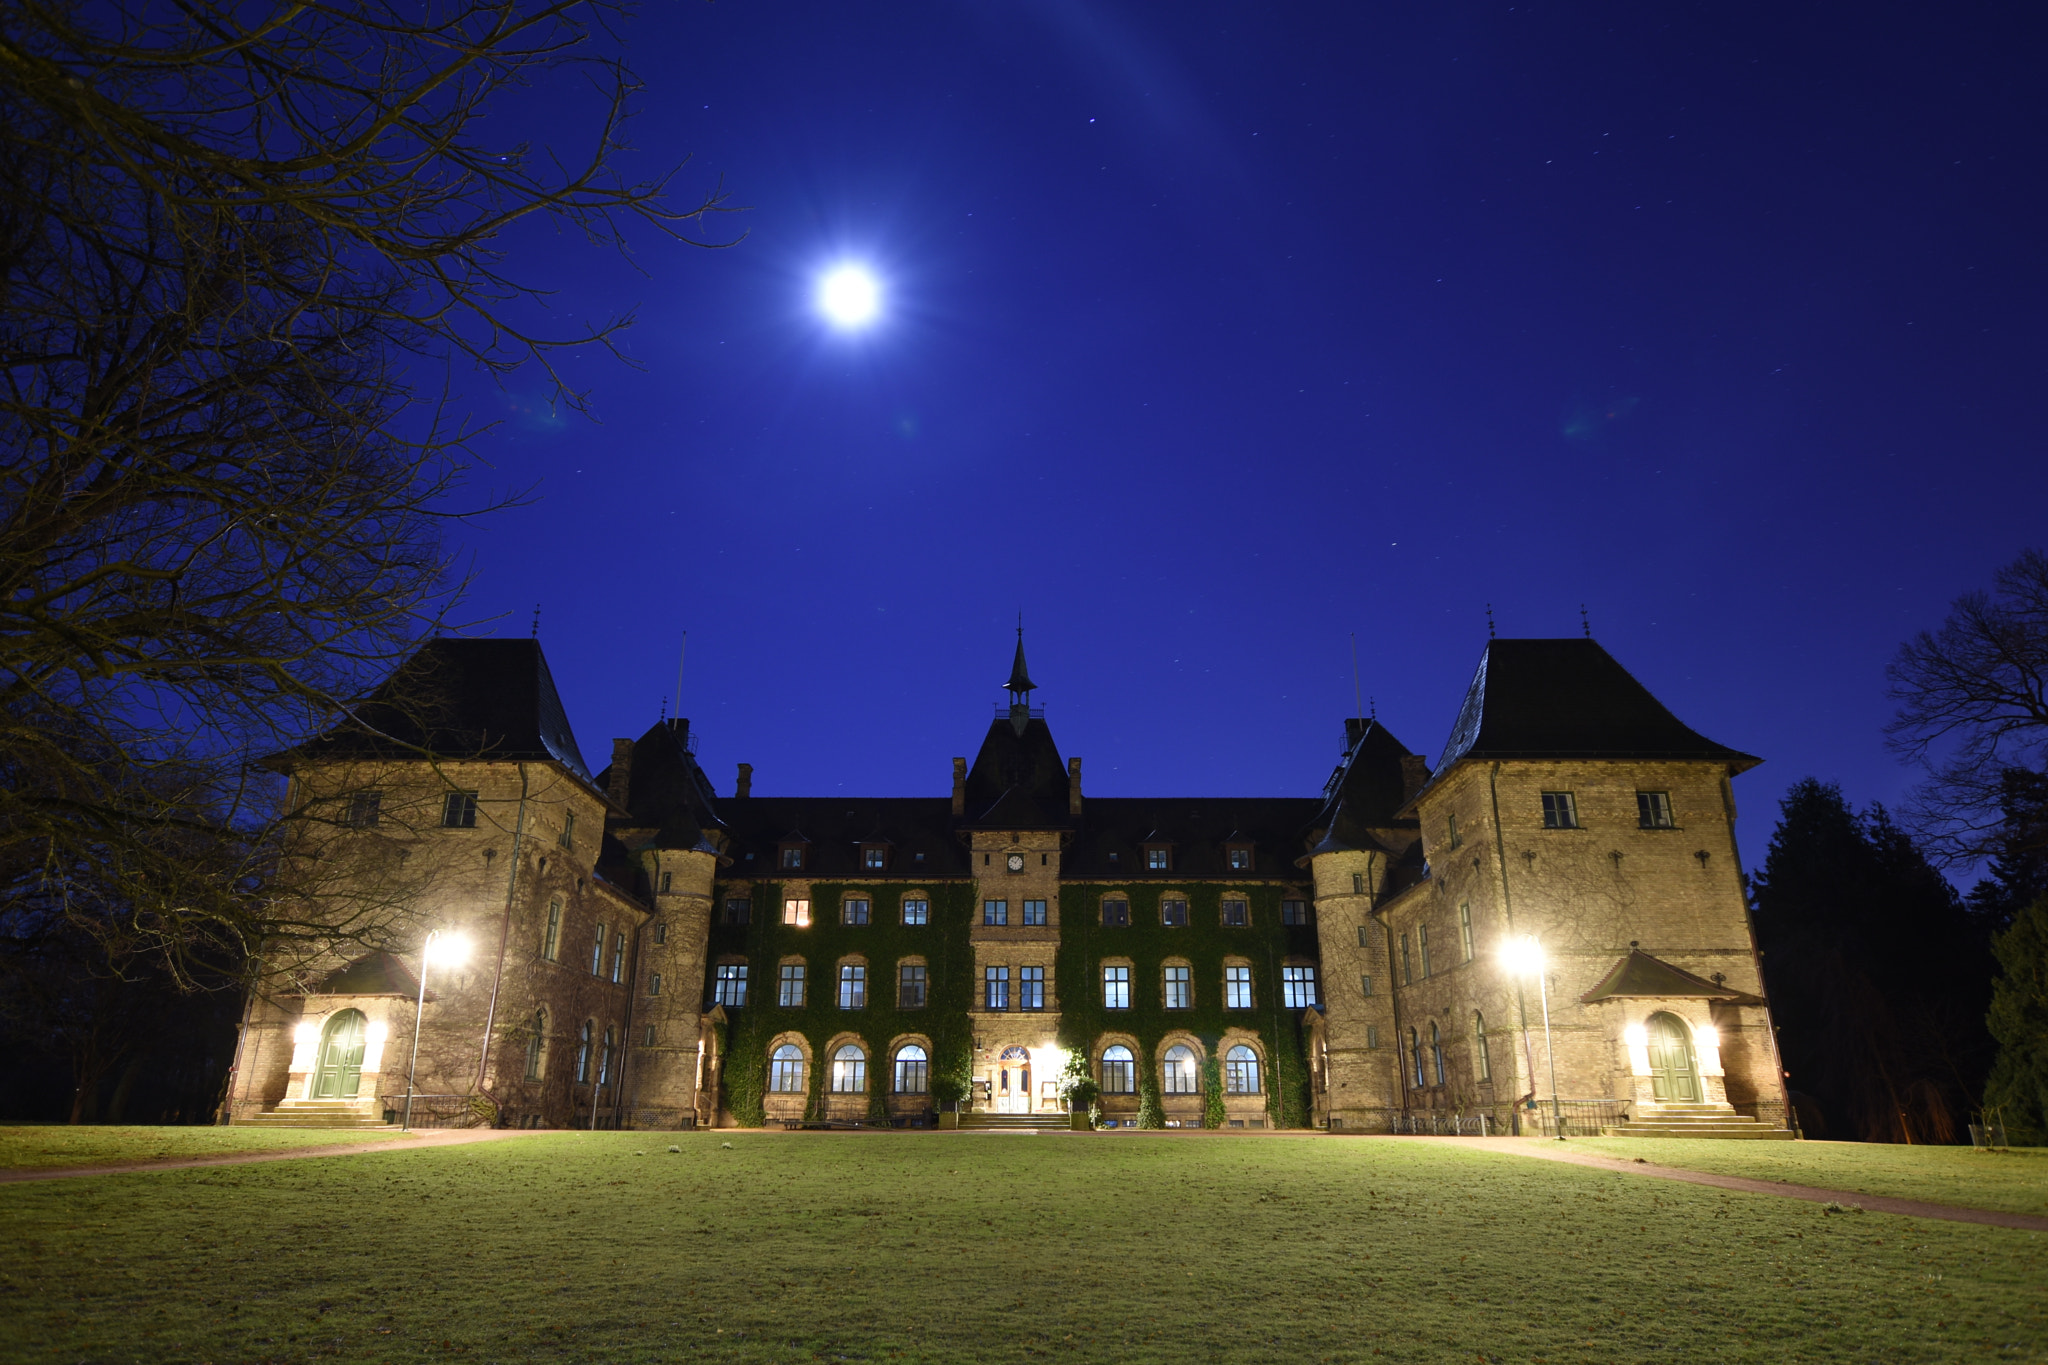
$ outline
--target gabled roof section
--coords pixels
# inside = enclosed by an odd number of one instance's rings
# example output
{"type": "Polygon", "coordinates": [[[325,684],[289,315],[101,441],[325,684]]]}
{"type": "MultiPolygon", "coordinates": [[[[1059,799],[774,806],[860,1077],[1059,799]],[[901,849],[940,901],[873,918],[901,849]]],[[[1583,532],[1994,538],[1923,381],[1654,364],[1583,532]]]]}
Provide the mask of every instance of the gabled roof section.
{"type": "Polygon", "coordinates": [[[439,638],[425,643],[393,673],[352,717],[284,757],[319,758],[361,755],[389,758],[417,758],[555,761],[585,783],[592,783],[539,643],[535,640],[439,638]]]}
{"type": "Polygon", "coordinates": [[[1743,1004],[1763,1004],[1761,998],[1715,984],[1661,960],[1638,948],[1633,948],[1594,988],[1580,997],[1581,1002],[1589,1004],[1615,998],[1703,998],[1743,1004]]]}
{"type": "Polygon", "coordinates": [[[1325,829],[1321,841],[1310,850],[1309,856],[1342,851],[1394,851],[1386,842],[1375,837],[1371,830],[1415,826],[1414,820],[1400,816],[1408,791],[1410,770],[1419,770],[1420,760],[1374,718],[1346,721],[1347,750],[1325,789],[1325,804],[1311,825],[1325,829]]]}
{"type": "Polygon", "coordinates": [[[1066,768],[1044,719],[1032,716],[1020,731],[1007,718],[993,721],[967,776],[965,824],[1017,828],[1057,828],[1072,823],[1068,815],[1070,783],[1066,768]]]}
{"type": "Polygon", "coordinates": [[[1562,638],[1489,640],[1431,784],[1467,760],[1696,759],[1724,763],[1732,775],[1754,767],[1763,760],[1708,740],[1682,723],[1593,639],[1562,638]]]}
{"type": "MultiPolygon", "coordinates": [[[[723,829],[711,784],[689,749],[689,722],[683,718],[663,719],[634,742],[628,784],[628,817],[619,823],[625,829],[653,832],[651,847],[718,852],[709,831],[723,829]]],[[[611,771],[609,767],[597,779],[607,790],[611,771]]],[[[634,846],[647,847],[644,836],[634,846]]]]}
{"type": "MultiPolygon", "coordinates": [[[[328,974],[309,994],[320,995],[392,995],[413,998],[419,991],[419,979],[402,960],[392,953],[379,951],[358,958],[328,974]]],[[[426,997],[432,999],[432,991],[426,997]]]]}

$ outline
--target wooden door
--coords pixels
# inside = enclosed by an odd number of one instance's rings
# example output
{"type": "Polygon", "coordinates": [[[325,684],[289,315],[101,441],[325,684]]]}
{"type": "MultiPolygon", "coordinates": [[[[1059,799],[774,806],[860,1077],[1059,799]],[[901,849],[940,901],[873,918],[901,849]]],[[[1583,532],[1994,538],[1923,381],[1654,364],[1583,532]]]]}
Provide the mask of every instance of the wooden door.
{"type": "Polygon", "coordinates": [[[323,1100],[353,1099],[358,1095],[366,1044],[366,1020],[361,1011],[351,1009],[340,1012],[329,1021],[322,1033],[311,1098],[323,1100]]]}
{"type": "Polygon", "coordinates": [[[1669,1014],[1659,1013],[1649,1023],[1649,1056],[1655,1100],[1662,1102],[1698,1103],[1703,1095],[1689,1031],[1684,1022],[1669,1014]]]}

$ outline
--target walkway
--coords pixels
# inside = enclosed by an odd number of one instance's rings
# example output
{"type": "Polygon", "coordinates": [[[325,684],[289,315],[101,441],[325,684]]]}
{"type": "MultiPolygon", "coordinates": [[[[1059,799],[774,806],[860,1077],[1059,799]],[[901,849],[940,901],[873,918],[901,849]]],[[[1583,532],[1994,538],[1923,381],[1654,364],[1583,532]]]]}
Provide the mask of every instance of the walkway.
{"type": "Polygon", "coordinates": [[[437,1131],[414,1137],[213,1156],[120,1163],[85,1167],[0,1170],[0,1184],[64,1179],[89,1176],[224,1166],[304,1158],[345,1156],[451,1146],[534,1135],[551,1130],[467,1129],[437,1131]]]}
{"type": "Polygon", "coordinates": [[[1560,1162],[1616,1172],[1681,1181],[1723,1189],[1824,1203],[1853,1204],[1868,1211],[2027,1230],[2048,1232],[2048,1218],[2013,1213],[1924,1202],[1877,1195],[1694,1171],[1652,1164],[1636,1159],[1611,1157],[1570,1150],[1568,1143],[1527,1138],[1424,1137],[1386,1138],[1390,1141],[1424,1141],[1560,1162]]]}

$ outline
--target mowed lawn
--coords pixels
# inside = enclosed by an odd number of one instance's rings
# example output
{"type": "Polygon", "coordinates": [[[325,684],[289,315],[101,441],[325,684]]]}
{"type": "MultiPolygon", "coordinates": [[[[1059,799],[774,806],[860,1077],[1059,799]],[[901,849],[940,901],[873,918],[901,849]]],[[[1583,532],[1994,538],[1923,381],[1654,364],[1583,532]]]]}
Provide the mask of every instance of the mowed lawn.
{"type": "Polygon", "coordinates": [[[77,1168],[182,1159],[216,1157],[383,1140],[401,1136],[395,1132],[221,1127],[77,1126],[20,1124],[0,1126],[0,1170],[77,1168]]]}
{"type": "Polygon", "coordinates": [[[1916,1146],[1838,1142],[1774,1142],[1685,1139],[1602,1138],[1573,1140],[1571,1150],[1615,1157],[1632,1158],[1698,1171],[2048,1217],[2048,1149],[1981,1150],[1954,1146],[1916,1146]]]}
{"type": "Polygon", "coordinates": [[[1417,1141],[1278,1135],[537,1134],[460,1147],[0,1186],[0,1361],[801,1361],[1931,1361],[2048,1358],[2048,1235],[1863,1213],[1417,1141]]]}

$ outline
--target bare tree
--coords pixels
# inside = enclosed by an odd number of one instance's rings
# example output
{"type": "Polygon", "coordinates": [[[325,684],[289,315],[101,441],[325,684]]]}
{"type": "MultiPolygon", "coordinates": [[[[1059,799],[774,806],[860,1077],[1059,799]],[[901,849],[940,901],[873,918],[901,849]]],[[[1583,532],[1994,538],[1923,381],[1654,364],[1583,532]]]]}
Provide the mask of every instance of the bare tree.
{"type": "Polygon", "coordinates": [[[2010,772],[2048,774],[2048,554],[2030,549],[1998,571],[1993,592],[1972,591],[1956,599],[1939,630],[1921,632],[1903,646],[1888,670],[1891,697],[1900,708],[1887,730],[1894,750],[1927,771],[1909,809],[1910,822],[1929,855],[1946,863],[1972,863],[2000,853],[2023,853],[2048,848],[2048,824],[2015,830],[2009,820],[2010,772]]]}
{"type": "Polygon", "coordinates": [[[496,242],[511,223],[538,215],[616,248],[641,229],[683,240],[720,202],[667,208],[661,179],[629,183],[616,174],[632,74],[600,48],[626,7],[594,0],[245,5],[216,0],[0,0],[0,898],[44,897],[119,952],[154,954],[189,982],[196,966],[282,938],[311,960],[331,945],[388,939],[407,899],[401,877],[359,904],[336,905],[343,881],[313,858],[283,855],[285,829],[309,811],[275,812],[276,782],[254,763],[341,718],[419,637],[440,627],[458,594],[441,536],[448,521],[501,503],[458,504],[471,434],[412,389],[419,356],[466,356],[495,375],[579,343],[609,346],[625,318],[550,337],[519,322],[540,291],[505,275],[496,242]],[[595,103],[585,149],[573,159],[487,140],[482,115],[508,88],[565,63],[589,77],[595,103]]]}

